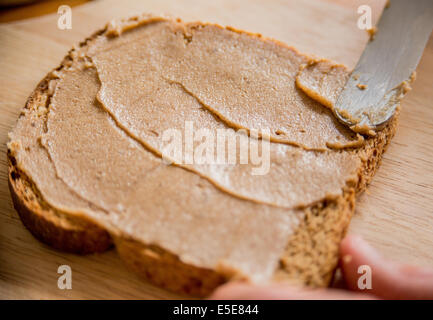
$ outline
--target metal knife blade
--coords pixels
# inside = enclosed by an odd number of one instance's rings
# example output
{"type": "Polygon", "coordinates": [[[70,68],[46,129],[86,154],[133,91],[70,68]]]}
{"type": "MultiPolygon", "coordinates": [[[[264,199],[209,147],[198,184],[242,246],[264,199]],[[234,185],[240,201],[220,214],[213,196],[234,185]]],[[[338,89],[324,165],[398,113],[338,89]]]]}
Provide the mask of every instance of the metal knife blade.
{"type": "Polygon", "coordinates": [[[368,43],[348,81],[337,99],[334,111],[338,119],[350,127],[355,131],[363,133],[374,133],[374,130],[381,129],[388,120],[392,118],[401,98],[407,89],[404,82],[409,81],[418,64],[433,27],[433,0],[391,0],[389,8],[384,9],[377,27],[377,33],[374,39],[368,43]]]}

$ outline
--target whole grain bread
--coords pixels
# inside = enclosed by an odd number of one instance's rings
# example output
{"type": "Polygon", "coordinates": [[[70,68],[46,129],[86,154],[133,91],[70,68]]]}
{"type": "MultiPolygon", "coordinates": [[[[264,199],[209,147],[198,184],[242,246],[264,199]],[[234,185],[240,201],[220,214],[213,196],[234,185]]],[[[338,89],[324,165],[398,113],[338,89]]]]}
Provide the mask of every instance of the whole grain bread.
{"type": "MultiPolygon", "coordinates": [[[[37,239],[59,250],[81,254],[87,254],[106,251],[114,246],[126,265],[152,283],[175,292],[196,296],[205,296],[219,285],[233,278],[229,271],[225,272],[201,268],[184,263],[175,255],[157,246],[144,244],[131,239],[110,235],[107,231],[82,217],[79,218],[53,208],[45,202],[34,182],[19,169],[12,149],[8,148],[7,159],[8,159],[9,185],[14,206],[24,224],[37,239]]],[[[289,240],[275,276],[275,280],[302,284],[314,287],[321,287],[329,285],[338,262],[339,244],[345,234],[351,218],[354,212],[356,195],[365,190],[379,166],[382,156],[395,132],[399,112],[375,137],[365,137],[365,146],[349,151],[358,154],[362,162],[358,175],[358,183],[345,186],[341,197],[325,200],[304,209],[306,217],[289,240]]],[[[39,106],[49,107],[49,82],[53,74],[49,73],[38,85],[27,101],[25,108],[31,113],[39,106]]],[[[74,49],[72,49],[56,70],[59,71],[71,62],[74,49]]],[[[104,32],[105,28],[79,44],[84,47],[88,40],[104,32]]]]}

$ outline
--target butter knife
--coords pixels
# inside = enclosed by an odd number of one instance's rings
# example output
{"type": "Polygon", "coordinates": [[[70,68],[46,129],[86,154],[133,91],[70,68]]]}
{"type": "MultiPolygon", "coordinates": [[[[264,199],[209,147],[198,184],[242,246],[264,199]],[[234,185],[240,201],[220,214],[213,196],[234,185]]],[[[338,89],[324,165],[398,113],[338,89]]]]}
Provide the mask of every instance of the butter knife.
{"type": "Polygon", "coordinates": [[[357,132],[374,135],[376,130],[380,130],[392,117],[402,97],[408,89],[414,73],[433,28],[433,0],[391,0],[389,6],[384,11],[377,26],[377,33],[372,41],[368,43],[355,68],[337,99],[334,112],[339,120],[357,132]]]}

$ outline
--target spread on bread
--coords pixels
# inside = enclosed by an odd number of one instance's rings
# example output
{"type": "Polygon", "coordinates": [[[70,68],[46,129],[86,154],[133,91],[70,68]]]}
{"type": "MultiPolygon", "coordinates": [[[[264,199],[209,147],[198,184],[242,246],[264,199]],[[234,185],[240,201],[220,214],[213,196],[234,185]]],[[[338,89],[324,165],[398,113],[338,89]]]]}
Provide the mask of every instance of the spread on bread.
{"type": "MultiPolygon", "coordinates": [[[[364,138],[341,125],[323,104],[329,107],[350,73],[343,67],[327,61],[322,69],[305,72],[312,61],[295,50],[275,41],[220,26],[199,23],[187,24],[173,20],[153,17],[132,19],[122,22],[110,23],[104,31],[73,50],[62,67],[51,74],[45,100],[24,111],[10,136],[9,149],[21,171],[27,175],[50,206],[94,222],[111,233],[160,247],[176,255],[182,262],[202,268],[231,270],[255,281],[267,281],[272,278],[288,241],[305,214],[303,208],[340,196],[346,187],[356,185],[361,161],[354,149],[364,144],[364,138]],[[253,161],[217,164],[186,162],[174,157],[169,164],[164,161],[164,132],[173,129],[184,132],[187,123],[197,129],[206,129],[213,133],[222,128],[237,141],[243,140],[252,145],[265,138],[269,139],[270,165],[266,174],[256,175],[252,173],[253,161]],[[267,136],[252,137],[254,130],[268,132],[267,136]],[[321,71],[327,69],[325,81],[321,71]]],[[[196,141],[187,148],[185,140],[182,144],[186,157],[193,155],[201,145],[196,141]]]]}

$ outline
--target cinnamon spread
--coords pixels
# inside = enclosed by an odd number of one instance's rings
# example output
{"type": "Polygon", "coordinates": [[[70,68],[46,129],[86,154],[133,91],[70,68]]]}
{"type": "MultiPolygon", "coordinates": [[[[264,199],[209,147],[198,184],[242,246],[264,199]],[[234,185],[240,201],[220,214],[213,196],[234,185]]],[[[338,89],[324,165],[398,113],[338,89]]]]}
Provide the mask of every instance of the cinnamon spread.
{"type": "MultiPolygon", "coordinates": [[[[314,88],[307,95],[295,85],[295,79],[302,65],[308,64],[309,58],[282,44],[253,35],[213,25],[191,24],[160,18],[136,18],[111,24],[104,31],[70,53],[70,58],[63,68],[53,73],[43,100],[33,109],[26,109],[11,135],[9,146],[17,160],[17,165],[34,183],[47,203],[60,210],[89,219],[105,228],[114,235],[123,235],[144,243],[156,245],[177,255],[181,261],[200,267],[215,269],[227,266],[256,281],[268,280],[272,275],[289,238],[303,217],[303,208],[328,198],[338,197],[347,185],[356,182],[360,159],[350,148],[362,145],[364,139],[338,123],[329,109],[324,108],[343,85],[348,72],[337,66],[327,75],[332,87],[314,88]],[[198,140],[188,145],[185,132],[190,127],[213,133],[223,130],[232,141],[244,141],[248,146],[256,148],[264,139],[269,141],[269,165],[263,174],[253,174],[257,165],[249,152],[243,160],[236,156],[233,163],[200,163],[189,161],[202,147],[198,140]],[[166,162],[164,134],[170,130],[182,132],[182,157],[170,156],[166,162]],[[322,98],[318,102],[310,98],[316,89],[322,98]]],[[[240,151],[240,144],[223,144],[226,154],[232,148],[240,151]]],[[[212,151],[219,147],[214,139],[209,145],[212,151]]]]}

